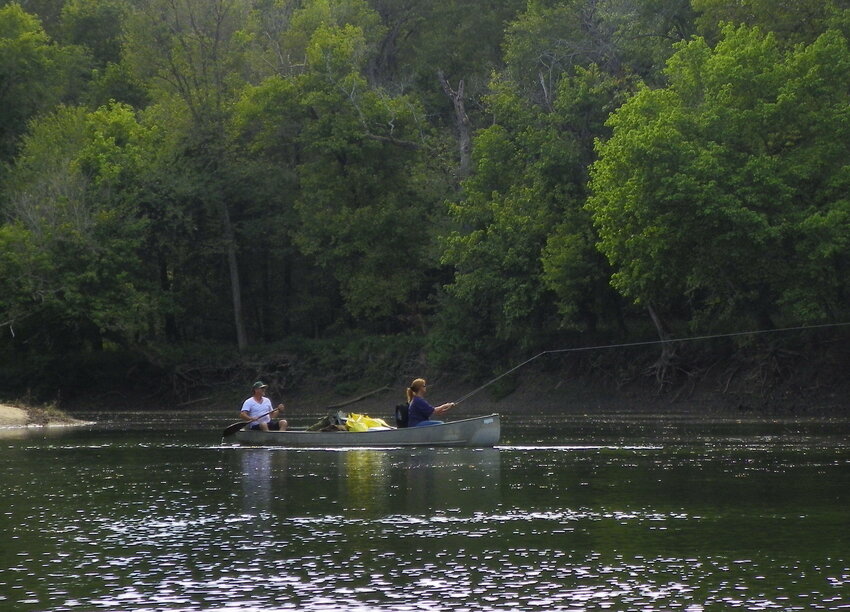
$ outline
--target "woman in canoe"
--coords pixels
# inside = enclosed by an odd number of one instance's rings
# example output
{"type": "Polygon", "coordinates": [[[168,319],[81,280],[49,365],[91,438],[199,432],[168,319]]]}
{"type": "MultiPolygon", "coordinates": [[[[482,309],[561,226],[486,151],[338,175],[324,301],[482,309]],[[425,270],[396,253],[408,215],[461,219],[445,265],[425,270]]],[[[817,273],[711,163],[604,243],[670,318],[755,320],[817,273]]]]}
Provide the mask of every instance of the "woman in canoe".
{"type": "Polygon", "coordinates": [[[424,398],[426,391],[426,381],[421,378],[416,378],[406,390],[407,399],[409,404],[408,409],[408,427],[442,424],[442,421],[431,419],[432,415],[440,416],[455,405],[454,403],[446,403],[436,407],[431,406],[424,398]]]}

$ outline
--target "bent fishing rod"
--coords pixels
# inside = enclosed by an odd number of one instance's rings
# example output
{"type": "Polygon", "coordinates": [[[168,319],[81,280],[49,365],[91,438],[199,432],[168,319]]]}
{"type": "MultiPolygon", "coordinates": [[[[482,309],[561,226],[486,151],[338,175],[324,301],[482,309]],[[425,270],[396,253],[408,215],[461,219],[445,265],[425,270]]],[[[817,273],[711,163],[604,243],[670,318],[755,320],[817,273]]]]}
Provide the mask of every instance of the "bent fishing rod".
{"type": "Polygon", "coordinates": [[[626,343],[555,349],[543,351],[517,365],[482,385],[453,402],[456,405],[464,401],[503,378],[541,357],[550,354],[577,352],[581,352],[606,349],[625,348],[663,344],[683,343],[684,342],[754,335],[818,329],[824,328],[850,326],[850,322],[822,324],[817,325],[780,328],[768,330],[760,330],[698,336],[626,343]]]}

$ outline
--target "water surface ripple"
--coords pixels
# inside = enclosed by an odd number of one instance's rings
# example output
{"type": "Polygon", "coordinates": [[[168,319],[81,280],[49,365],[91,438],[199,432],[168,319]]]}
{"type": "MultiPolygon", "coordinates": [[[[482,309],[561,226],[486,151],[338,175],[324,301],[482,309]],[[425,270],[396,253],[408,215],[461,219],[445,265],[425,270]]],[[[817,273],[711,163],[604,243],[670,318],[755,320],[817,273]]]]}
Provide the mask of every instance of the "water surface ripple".
{"type": "Polygon", "coordinates": [[[0,514],[0,609],[30,611],[147,610],[391,610],[395,611],[582,610],[850,610],[850,457],[847,422],[719,423],[646,416],[643,420],[575,418],[557,424],[506,419],[504,445],[494,449],[295,450],[235,447],[205,432],[144,426],[3,437],[0,433],[0,514]]]}

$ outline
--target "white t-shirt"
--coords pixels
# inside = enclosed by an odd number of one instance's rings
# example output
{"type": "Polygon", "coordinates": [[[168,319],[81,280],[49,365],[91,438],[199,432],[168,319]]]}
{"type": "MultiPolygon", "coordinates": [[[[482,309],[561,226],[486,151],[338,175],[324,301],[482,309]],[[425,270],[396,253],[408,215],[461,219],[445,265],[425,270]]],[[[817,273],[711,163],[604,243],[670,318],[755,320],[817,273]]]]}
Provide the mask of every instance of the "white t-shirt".
{"type": "Polygon", "coordinates": [[[272,419],[267,413],[272,411],[272,405],[270,399],[264,396],[260,402],[255,401],[253,395],[244,401],[241,411],[246,413],[252,418],[265,415],[250,423],[252,424],[267,423],[272,419]]]}

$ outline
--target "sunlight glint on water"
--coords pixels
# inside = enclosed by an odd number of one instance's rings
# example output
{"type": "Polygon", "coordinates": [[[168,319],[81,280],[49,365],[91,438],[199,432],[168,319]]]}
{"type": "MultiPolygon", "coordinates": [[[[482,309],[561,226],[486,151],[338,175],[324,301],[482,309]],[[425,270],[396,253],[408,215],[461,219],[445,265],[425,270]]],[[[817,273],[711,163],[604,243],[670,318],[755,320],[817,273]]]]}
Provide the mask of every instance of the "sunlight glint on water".
{"type": "Polygon", "coordinates": [[[0,484],[3,490],[0,565],[0,608],[14,610],[519,610],[837,610],[850,600],[847,523],[850,479],[847,427],[746,427],[729,424],[625,422],[572,421],[556,432],[514,423],[502,448],[490,449],[306,451],[223,446],[196,432],[144,430],[126,432],[85,431],[52,438],[0,439],[0,484]]]}

